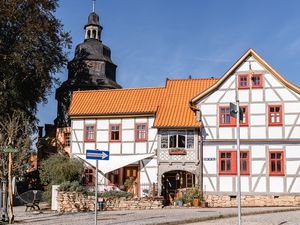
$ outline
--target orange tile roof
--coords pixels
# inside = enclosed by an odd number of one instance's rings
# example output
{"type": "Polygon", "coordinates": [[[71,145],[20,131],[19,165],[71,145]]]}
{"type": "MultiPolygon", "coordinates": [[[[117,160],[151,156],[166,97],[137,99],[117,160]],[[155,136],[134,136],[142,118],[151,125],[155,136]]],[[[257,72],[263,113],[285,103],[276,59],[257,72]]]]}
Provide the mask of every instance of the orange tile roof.
{"type": "Polygon", "coordinates": [[[197,94],[205,90],[214,84],[218,79],[211,78],[207,79],[195,79],[173,80],[167,80],[166,89],[166,93],[158,109],[154,125],[156,127],[198,127],[199,125],[196,119],[195,113],[191,109],[189,105],[189,100],[197,94]]]}
{"type": "Polygon", "coordinates": [[[196,120],[195,115],[189,106],[189,102],[191,98],[205,90],[214,84],[219,79],[209,78],[203,79],[193,79],[171,80],[167,80],[166,87],[150,88],[140,88],[124,89],[104,90],[82,91],[77,91],[73,93],[72,100],[69,113],[71,117],[87,117],[96,116],[100,117],[119,116],[138,114],[156,113],[154,125],[156,127],[196,127],[200,125],[196,120]]]}
{"type": "Polygon", "coordinates": [[[157,88],[140,88],[124,89],[102,90],[78,91],[73,92],[72,99],[69,112],[70,116],[99,115],[110,115],[131,114],[154,113],[157,111],[158,104],[165,90],[162,86],[157,88]]]}

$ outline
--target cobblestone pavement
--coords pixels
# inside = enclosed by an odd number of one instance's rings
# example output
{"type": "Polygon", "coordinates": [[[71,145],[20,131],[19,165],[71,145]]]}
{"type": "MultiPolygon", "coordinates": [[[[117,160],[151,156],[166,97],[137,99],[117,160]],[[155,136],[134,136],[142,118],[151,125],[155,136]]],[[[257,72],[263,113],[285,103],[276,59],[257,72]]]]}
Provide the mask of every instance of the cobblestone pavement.
{"type": "MultiPolygon", "coordinates": [[[[300,215],[299,211],[294,211],[290,212],[281,212],[269,214],[255,215],[251,215],[242,217],[242,225],[300,225],[300,215]]],[[[236,217],[234,218],[221,219],[210,221],[208,221],[196,223],[187,224],[190,225],[236,225],[237,223],[237,219],[236,217]]]]}
{"type": "MultiPolygon", "coordinates": [[[[124,225],[139,225],[154,224],[158,225],[183,224],[202,221],[209,219],[213,219],[222,217],[235,216],[237,211],[235,208],[180,208],[176,209],[145,210],[129,211],[106,211],[98,213],[98,224],[115,225],[119,224],[124,225]]],[[[42,213],[32,212],[24,212],[25,206],[22,207],[15,207],[15,220],[17,224],[48,225],[78,225],[82,224],[86,225],[90,225],[94,224],[94,212],[61,214],[51,211],[43,211],[42,213]]],[[[277,208],[270,207],[272,208],[245,208],[242,213],[253,214],[251,213],[276,212],[287,210],[297,210],[299,214],[300,208],[275,207],[277,208]]],[[[217,220],[212,223],[208,221],[199,224],[213,224],[222,220],[217,220]]],[[[230,221],[230,218],[228,224],[236,224],[235,220],[230,221]]],[[[225,225],[222,221],[219,224],[225,225]]],[[[248,223],[252,225],[257,223],[248,223]]],[[[261,218],[265,217],[261,214],[261,218]]],[[[267,225],[266,223],[262,223],[263,225],[267,225]]]]}

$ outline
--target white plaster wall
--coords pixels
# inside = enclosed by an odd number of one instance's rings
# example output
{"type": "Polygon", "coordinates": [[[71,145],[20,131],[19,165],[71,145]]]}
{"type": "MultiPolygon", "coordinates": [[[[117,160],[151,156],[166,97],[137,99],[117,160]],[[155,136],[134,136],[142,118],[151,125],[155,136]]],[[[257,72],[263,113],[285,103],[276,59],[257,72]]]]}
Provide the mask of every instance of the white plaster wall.
{"type": "Polygon", "coordinates": [[[290,139],[291,138],[299,139],[300,137],[300,126],[296,126],[296,128],[295,126],[292,132],[291,135],[290,139]]]}
{"type": "Polygon", "coordinates": [[[101,130],[100,132],[98,129],[96,136],[97,143],[98,142],[108,142],[109,140],[109,132],[108,130],[104,131],[101,130]]]}
{"type": "Polygon", "coordinates": [[[296,173],[298,169],[299,167],[300,169],[300,160],[298,161],[286,161],[285,163],[286,169],[285,173],[291,175],[296,174],[296,173]]]}
{"type": "MultiPolygon", "coordinates": [[[[243,139],[248,139],[248,127],[240,127],[240,138],[243,139]]],[[[236,138],[236,134],[235,132],[234,138],[236,138]]]]}
{"type": "Polygon", "coordinates": [[[206,116],[204,120],[203,119],[204,126],[217,126],[217,120],[216,116],[206,116]]]}
{"type": "Polygon", "coordinates": [[[72,153],[81,153],[83,150],[83,143],[74,142],[73,141],[71,145],[72,149],[72,153]]]}
{"type": "Polygon", "coordinates": [[[209,179],[208,177],[203,177],[203,186],[204,192],[211,192],[215,191],[216,187],[216,179],[215,177],[211,177],[209,181],[209,179]],[[210,183],[212,182],[212,184],[210,183]],[[210,181],[211,180],[211,182],[210,181]]]}
{"type": "MultiPolygon", "coordinates": [[[[204,165],[207,170],[208,174],[217,174],[217,159],[213,161],[204,161],[204,165]]],[[[205,173],[205,169],[204,172],[202,173],[205,173]]]]}
{"type": "Polygon", "coordinates": [[[107,119],[98,119],[97,122],[97,129],[107,129],[108,131],[109,127],[109,120],[107,119]]]}
{"type": "Polygon", "coordinates": [[[284,178],[282,177],[270,177],[270,192],[273,192],[280,193],[284,191],[284,178]]]}
{"type": "Polygon", "coordinates": [[[284,88],[286,89],[276,89],[276,91],[280,94],[278,95],[283,96],[285,101],[297,101],[297,98],[288,91],[288,89],[284,88]]]}
{"type": "MultiPolygon", "coordinates": [[[[249,177],[247,176],[241,176],[241,191],[243,192],[247,192],[251,191],[249,189],[249,177]]],[[[235,177],[236,181],[236,191],[237,189],[237,182],[238,184],[237,180],[237,177],[235,177]]]]}
{"type": "Polygon", "coordinates": [[[251,155],[252,159],[255,158],[265,158],[266,156],[265,148],[266,148],[265,146],[261,145],[253,145],[251,148],[251,155]]]}
{"type": "Polygon", "coordinates": [[[279,101],[281,100],[276,93],[277,92],[273,92],[275,91],[271,89],[266,89],[265,91],[266,101],[270,102],[279,101]]]}
{"type": "Polygon", "coordinates": [[[201,110],[202,116],[209,115],[216,115],[217,113],[217,105],[201,105],[201,110]]]}
{"type": "Polygon", "coordinates": [[[83,120],[72,120],[72,129],[83,129],[84,128],[84,124],[83,120]]]}
{"type": "Polygon", "coordinates": [[[135,119],[122,119],[122,129],[134,129],[134,124],[135,126],[134,120],[135,119]]]}
{"type": "Polygon", "coordinates": [[[283,87],[283,85],[272,75],[268,73],[267,72],[264,76],[266,83],[265,81],[265,85],[266,87],[270,87],[269,82],[272,86],[273,87],[283,87]]]}
{"type": "Polygon", "coordinates": [[[283,138],[282,128],[281,126],[277,127],[273,126],[275,127],[268,127],[269,131],[269,138],[283,138]]]}
{"type": "Polygon", "coordinates": [[[230,77],[221,85],[220,89],[225,90],[229,89],[233,89],[235,88],[235,84],[234,80],[235,82],[235,78],[236,77],[232,76],[230,77]]]}
{"type": "Polygon", "coordinates": [[[109,151],[110,149],[110,154],[120,154],[121,152],[121,144],[119,143],[110,143],[110,147],[109,151]]]}
{"type": "MultiPolygon", "coordinates": [[[[299,193],[300,191],[300,177],[297,177],[293,185],[292,184],[291,193],[299,193]]],[[[287,178],[287,187],[289,188],[291,185],[293,181],[293,178],[287,178]]]]}
{"type": "MultiPolygon", "coordinates": [[[[242,103],[246,102],[249,102],[249,90],[239,90],[238,93],[240,102],[242,103]]],[[[235,94],[234,94],[229,101],[231,102],[235,102],[235,94]]]]}
{"type": "Polygon", "coordinates": [[[134,130],[122,130],[122,139],[123,143],[125,141],[132,141],[132,143],[135,139],[135,137],[134,130]]]}
{"type": "Polygon", "coordinates": [[[110,119],[109,122],[111,124],[121,124],[121,119],[110,119]]]}
{"type": "Polygon", "coordinates": [[[148,130],[148,138],[149,142],[151,139],[152,141],[156,139],[157,133],[157,129],[152,129],[154,128],[148,130]]]}
{"type": "Polygon", "coordinates": [[[96,148],[100,150],[104,150],[108,151],[108,143],[96,143],[96,148]]]}
{"type": "Polygon", "coordinates": [[[154,121],[156,119],[152,118],[148,118],[148,122],[149,128],[153,127],[154,121]]]}
{"type": "Polygon", "coordinates": [[[85,119],[85,124],[96,124],[96,120],[94,119],[87,119],[86,121],[85,119]]]}
{"type": "Polygon", "coordinates": [[[265,139],[266,137],[266,127],[251,127],[250,130],[250,138],[255,139],[265,139]]]}
{"type": "Polygon", "coordinates": [[[157,167],[157,159],[155,158],[146,158],[148,159],[144,159],[143,162],[146,168],[147,167],[157,167]]]}
{"type": "Polygon", "coordinates": [[[148,150],[150,154],[150,152],[153,153],[157,148],[157,141],[153,142],[149,142],[149,149],[148,150]]]}
{"type": "Polygon", "coordinates": [[[267,170],[266,165],[264,169],[263,168],[263,167],[265,164],[265,159],[264,161],[260,161],[254,160],[256,161],[251,160],[251,174],[254,175],[259,175],[261,172],[262,171],[263,174],[266,174],[266,168],[267,170]],[[262,170],[263,169],[263,172],[262,170]]]}
{"type": "Polygon", "coordinates": [[[250,106],[251,112],[249,113],[254,114],[266,114],[266,107],[264,103],[251,103],[250,106]]]}
{"type": "Polygon", "coordinates": [[[217,147],[215,146],[210,146],[204,145],[203,148],[203,157],[206,158],[214,158],[212,157],[216,158],[217,155],[216,152],[217,147]]]}
{"type": "Polygon", "coordinates": [[[76,130],[72,129],[72,136],[71,138],[72,142],[82,142],[83,140],[83,130],[76,130]]]}
{"type": "Polygon", "coordinates": [[[298,102],[296,103],[284,103],[284,109],[285,113],[300,113],[300,103],[298,102]]]}
{"type": "Polygon", "coordinates": [[[251,100],[255,102],[262,102],[263,100],[263,90],[261,89],[252,89],[252,98],[251,100]]]}
{"type": "Polygon", "coordinates": [[[266,115],[251,115],[251,117],[249,119],[250,125],[253,126],[262,125],[266,125],[267,119],[266,120],[266,115]]]}
{"type": "Polygon", "coordinates": [[[231,139],[233,138],[233,134],[232,129],[231,127],[227,128],[228,127],[222,127],[220,128],[219,129],[219,138],[222,139],[231,139]]]}
{"type": "Polygon", "coordinates": [[[225,91],[220,90],[218,91],[217,91],[208,96],[208,98],[203,102],[208,103],[215,103],[219,102],[220,99],[225,92],[225,91]]]}
{"type": "Polygon", "coordinates": [[[298,115],[286,115],[286,114],[283,116],[284,118],[285,125],[292,125],[296,122],[297,124],[297,121],[298,115]]]}
{"type": "Polygon", "coordinates": [[[252,191],[257,192],[266,192],[266,178],[264,177],[260,177],[260,179],[257,177],[253,177],[252,180],[252,188],[253,190],[255,186],[258,179],[259,179],[258,183],[255,190],[252,191]]]}
{"type": "Polygon", "coordinates": [[[147,153],[147,143],[145,142],[137,142],[136,145],[136,153],[139,154],[143,153],[147,153]]]}
{"type": "Polygon", "coordinates": [[[134,143],[123,143],[122,146],[122,154],[134,154],[134,143]]]}
{"type": "Polygon", "coordinates": [[[285,155],[286,158],[298,158],[300,157],[299,150],[300,150],[300,146],[294,145],[290,145],[292,146],[286,146],[285,155]]]}
{"type": "Polygon", "coordinates": [[[217,135],[216,134],[216,130],[218,129],[214,128],[208,127],[210,128],[206,127],[208,128],[205,128],[205,133],[206,131],[205,135],[205,139],[215,139],[217,135]]]}
{"type": "Polygon", "coordinates": [[[224,96],[221,98],[220,103],[226,103],[230,104],[228,103],[235,101],[235,90],[230,90],[226,91],[224,96]]]}
{"type": "Polygon", "coordinates": [[[84,143],[84,149],[86,153],[86,150],[95,150],[96,148],[96,143],[84,143]]]}
{"type": "Polygon", "coordinates": [[[148,123],[147,118],[136,118],[136,123],[147,123],[147,121],[148,123]]]}
{"type": "Polygon", "coordinates": [[[220,187],[220,191],[223,192],[232,192],[233,190],[233,181],[231,176],[229,177],[224,176],[220,176],[219,179],[220,185],[221,183],[220,187]]]}

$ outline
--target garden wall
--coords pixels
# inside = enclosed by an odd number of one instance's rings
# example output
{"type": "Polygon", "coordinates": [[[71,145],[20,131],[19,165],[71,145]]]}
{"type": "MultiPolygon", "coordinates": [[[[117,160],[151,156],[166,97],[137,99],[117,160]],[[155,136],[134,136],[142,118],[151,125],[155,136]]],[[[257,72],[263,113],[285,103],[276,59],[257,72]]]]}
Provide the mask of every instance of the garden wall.
{"type": "MultiPolygon", "coordinates": [[[[292,195],[284,196],[263,196],[258,195],[256,196],[250,195],[245,195],[241,196],[241,202],[242,206],[247,207],[252,207],[273,206],[300,206],[300,196],[290,196],[292,195]]],[[[236,196],[214,195],[206,195],[205,198],[206,202],[207,202],[209,207],[236,207],[237,205],[237,201],[236,196]]]]}
{"type": "MultiPolygon", "coordinates": [[[[88,196],[82,193],[78,192],[59,192],[57,196],[57,201],[58,209],[57,207],[58,212],[71,212],[90,211],[94,211],[94,202],[95,196],[88,196]]],[[[163,198],[137,198],[127,199],[122,197],[120,198],[109,198],[105,199],[106,203],[106,210],[131,210],[152,209],[159,209],[163,207],[163,198]]]]}

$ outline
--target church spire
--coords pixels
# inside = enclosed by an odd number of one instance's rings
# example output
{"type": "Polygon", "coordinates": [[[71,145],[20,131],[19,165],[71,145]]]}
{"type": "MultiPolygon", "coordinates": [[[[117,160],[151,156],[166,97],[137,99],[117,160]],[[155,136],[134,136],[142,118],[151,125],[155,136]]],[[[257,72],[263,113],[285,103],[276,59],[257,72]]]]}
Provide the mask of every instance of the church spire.
{"type": "Polygon", "coordinates": [[[101,26],[99,21],[99,17],[95,12],[95,8],[96,0],[92,0],[93,11],[90,14],[88,18],[88,23],[86,24],[84,28],[85,30],[85,40],[90,39],[95,39],[101,41],[101,33],[103,28],[101,26]]]}

